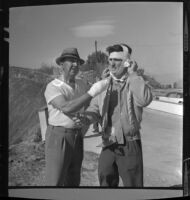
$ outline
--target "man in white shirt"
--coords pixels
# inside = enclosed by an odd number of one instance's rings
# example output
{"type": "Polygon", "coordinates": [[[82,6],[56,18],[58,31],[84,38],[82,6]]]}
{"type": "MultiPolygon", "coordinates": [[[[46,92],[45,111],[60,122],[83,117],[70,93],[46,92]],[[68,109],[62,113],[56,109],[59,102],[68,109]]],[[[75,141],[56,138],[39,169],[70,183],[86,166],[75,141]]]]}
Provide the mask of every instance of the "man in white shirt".
{"type": "Polygon", "coordinates": [[[79,56],[78,52],[76,48],[68,48],[63,51],[63,53],[55,60],[59,67],[60,76],[49,83],[48,84],[45,91],[45,96],[48,108],[48,127],[46,133],[46,147],[45,151],[46,163],[46,185],[53,186],[79,186],[80,182],[80,174],[83,157],[83,134],[81,124],[77,124],[73,119],[73,118],[79,110],[82,111],[84,110],[84,106],[88,105],[92,98],[96,96],[106,89],[108,85],[108,80],[103,80],[98,82],[93,85],[89,90],[83,81],[75,78],[79,71],[79,65],[81,65],[85,62],[79,56]]]}

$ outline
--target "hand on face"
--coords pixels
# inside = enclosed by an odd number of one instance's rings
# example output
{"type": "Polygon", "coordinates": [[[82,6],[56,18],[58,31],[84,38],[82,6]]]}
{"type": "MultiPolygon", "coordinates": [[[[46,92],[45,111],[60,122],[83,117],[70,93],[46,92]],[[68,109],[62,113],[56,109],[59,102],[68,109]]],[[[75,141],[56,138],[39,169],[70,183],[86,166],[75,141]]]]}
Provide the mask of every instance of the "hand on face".
{"type": "Polygon", "coordinates": [[[128,68],[128,72],[127,70],[128,74],[132,74],[132,73],[137,71],[138,67],[137,63],[135,62],[137,61],[131,60],[130,59],[130,64],[128,68]]]}
{"type": "Polygon", "coordinates": [[[101,77],[103,79],[108,78],[110,76],[110,72],[109,68],[107,68],[103,70],[101,77]]]}

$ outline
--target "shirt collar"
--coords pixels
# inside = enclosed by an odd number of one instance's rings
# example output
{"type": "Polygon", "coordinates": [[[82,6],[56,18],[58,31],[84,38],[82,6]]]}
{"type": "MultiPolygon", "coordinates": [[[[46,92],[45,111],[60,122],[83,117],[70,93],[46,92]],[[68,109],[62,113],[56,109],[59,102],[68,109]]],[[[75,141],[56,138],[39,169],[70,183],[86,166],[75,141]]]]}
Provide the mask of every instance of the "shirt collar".
{"type": "Polygon", "coordinates": [[[123,75],[120,79],[116,78],[110,71],[110,76],[117,82],[124,83],[126,81],[127,77],[126,73],[125,75],[123,75]]]}
{"type": "Polygon", "coordinates": [[[55,78],[53,82],[54,85],[59,86],[63,85],[64,83],[62,80],[55,78]]]}

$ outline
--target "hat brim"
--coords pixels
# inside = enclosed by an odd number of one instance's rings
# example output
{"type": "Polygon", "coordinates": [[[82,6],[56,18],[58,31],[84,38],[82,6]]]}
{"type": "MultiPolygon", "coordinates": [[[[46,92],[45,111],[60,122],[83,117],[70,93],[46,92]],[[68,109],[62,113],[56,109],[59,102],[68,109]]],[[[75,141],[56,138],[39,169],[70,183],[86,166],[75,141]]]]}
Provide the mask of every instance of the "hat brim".
{"type": "Polygon", "coordinates": [[[62,62],[65,58],[75,58],[79,60],[81,66],[82,65],[86,62],[84,60],[75,56],[69,55],[67,56],[62,56],[57,58],[56,61],[56,62],[59,66],[61,61],[62,62]]]}

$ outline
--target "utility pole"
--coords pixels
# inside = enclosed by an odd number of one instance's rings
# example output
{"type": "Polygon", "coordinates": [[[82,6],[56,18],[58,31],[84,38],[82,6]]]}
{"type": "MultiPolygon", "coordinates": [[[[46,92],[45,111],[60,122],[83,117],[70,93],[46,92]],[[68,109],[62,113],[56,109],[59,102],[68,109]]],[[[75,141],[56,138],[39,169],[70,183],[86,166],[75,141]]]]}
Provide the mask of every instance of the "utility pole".
{"type": "MultiPolygon", "coordinates": [[[[97,51],[97,41],[95,39],[95,49],[96,61],[96,66],[98,62],[97,51]]],[[[96,82],[95,78],[96,80],[95,76],[96,76],[94,71],[94,79],[96,82]]],[[[96,71],[96,73],[97,73],[97,72],[96,71]]]]}
{"type": "Polygon", "coordinates": [[[97,41],[95,39],[95,48],[96,58],[96,62],[98,62],[97,53],[97,41]]]}

